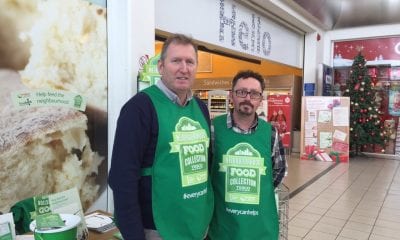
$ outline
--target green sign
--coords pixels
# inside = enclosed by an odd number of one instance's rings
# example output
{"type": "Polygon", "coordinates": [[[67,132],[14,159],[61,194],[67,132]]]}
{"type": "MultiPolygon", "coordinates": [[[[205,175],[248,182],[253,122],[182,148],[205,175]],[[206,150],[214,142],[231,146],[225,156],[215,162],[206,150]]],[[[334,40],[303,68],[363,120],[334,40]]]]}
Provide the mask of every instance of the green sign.
{"type": "Polygon", "coordinates": [[[28,91],[17,91],[12,93],[12,100],[15,107],[20,108],[24,108],[44,106],[52,106],[67,107],[83,111],[86,109],[86,99],[81,95],[70,92],[58,90],[32,90],[28,91]]]}
{"type": "Polygon", "coordinates": [[[176,125],[173,134],[173,142],[170,142],[171,148],[171,152],[179,152],[179,161],[180,159],[182,186],[185,187],[195,185],[201,183],[206,182],[208,177],[208,151],[209,139],[205,130],[201,127],[200,123],[191,119],[183,116],[176,125]]]}
{"type": "Polygon", "coordinates": [[[54,213],[47,213],[49,214],[38,215],[36,218],[36,228],[40,230],[44,230],[49,229],[64,227],[65,225],[64,221],[61,218],[60,214],[54,213]]]}
{"type": "Polygon", "coordinates": [[[220,164],[220,172],[226,172],[226,184],[225,201],[228,202],[246,204],[259,204],[260,196],[260,176],[266,174],[266,168],[264,164],[264,160],[258,151],[253,148],[249,143],[239,143],[227,151],[227,153],[223,155],[223,160],[220,164]]]}
{"type": "Polygon", "coordinates": [[[43,215],[41,214],[51,213],[50,203],[49,198],[48,196],[36,196],[38,197],[34,197],[34,204],[36,211],[37,215],[43,215]]]}
{"type": "Polygon", "coordinates": [[[13,240],[10,224],[9,222],[3,222],[5,223],[0,223],[0,240],[13,240]]]}
{"type": "Polygon", "coordinates": [[[139,80],[143,82],[147,82],[151,85],[152,85],[156,84],[159,79],[160,81],[161,76],[158,71],[158,67],[157,67],[159,59],[160,59],[160,54],[158,54],[151,58],[150,58],[144,66],[142,71],[141,73],[140,71],[139,80]]]}

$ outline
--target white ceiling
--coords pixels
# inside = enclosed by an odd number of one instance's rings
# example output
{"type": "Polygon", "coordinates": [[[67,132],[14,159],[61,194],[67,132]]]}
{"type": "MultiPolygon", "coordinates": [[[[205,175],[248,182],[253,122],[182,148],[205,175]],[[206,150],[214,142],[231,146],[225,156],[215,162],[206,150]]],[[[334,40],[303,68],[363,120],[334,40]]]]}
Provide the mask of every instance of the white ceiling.
{"type": "Polygon", "coordinates": [[[323,25],[326,30],[338,29],[352,27],[357,27],[369,25],[375,25],[400,23],[400,0],[294,0],[294,2],[307,11],[311,16],[315,18],[323,25]]]}
{"type": "Polygon", "coordinates": [[[293,11],[311,22],[326,31],[331,30],[353,27],[359,27],[369,25],[376,25],[400,23],[400,0],[235,0],[274,19],[279,22],[288,23],[288,25],[295,26],[305,32],[312,32],[315,30],[303,24],[305,23],[288,13],[293,11]]]}

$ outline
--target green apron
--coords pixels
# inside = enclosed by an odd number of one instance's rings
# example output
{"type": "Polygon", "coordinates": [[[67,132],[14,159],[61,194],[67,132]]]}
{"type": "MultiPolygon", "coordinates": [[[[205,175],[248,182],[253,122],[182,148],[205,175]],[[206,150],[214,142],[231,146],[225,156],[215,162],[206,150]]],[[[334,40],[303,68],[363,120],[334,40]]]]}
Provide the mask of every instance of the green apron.
{"type": "Polygon", "coordinates": [[[213,122],[215,138],[214,151],[214,155],[212,167],[212,180],[215,196],[215,212],[210,226],[209,235],[212,240],[248,240],[252,239],[263,240],[278,240],[279,224],[274,192],[272,173],[271,150],[271,125],[263,121],[259,121],[257,129],[253,134],[241,134],[227,128],[226,115],[215,118],[213,122]]]}
{"type": "Polygon", "coordinates": [[[208,172],[209,127],[203,113],[194,99],[189,102],[187,106],[183,107],[172,103],[158,87],[153,86],[142,91],[149,95],[157,113],[159,126],[158,139],[153,166],[149,169],[144,169],[144,175],[150,174],[152,178],[152,204],[154,221],[158,232],[164,240],[198,240],[203,239],[212,216],[213,206],[213,193],[208,172]]]}

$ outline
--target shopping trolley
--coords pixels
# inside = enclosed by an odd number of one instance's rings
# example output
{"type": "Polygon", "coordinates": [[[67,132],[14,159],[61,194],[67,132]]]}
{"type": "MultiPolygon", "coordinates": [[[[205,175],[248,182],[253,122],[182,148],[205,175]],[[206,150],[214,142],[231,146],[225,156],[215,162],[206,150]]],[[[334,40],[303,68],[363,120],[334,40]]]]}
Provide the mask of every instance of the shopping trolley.
{"type": "Polygon", "coordinates": [[[275,191],[277,194],[277,202],[279,221],[279,240],[288,240],[288,234],[289,214],[289,189],[286,185],[282,183],[277,187],[275,191]]]}
{"type": "MultiPolygon", "coordinates": [[[[281,183],[275,190],[278,211],[279,223],[279,240],[288,240],[288,235],[289,213],[289,189],[285,184],[281,183]]],[[[286,167],[286,171],[285,175],[287,175],[287,170],[288,166],[287,163],[290,159],[291,153],[290,149],[286,148],[285,149],[286,167]]]]}

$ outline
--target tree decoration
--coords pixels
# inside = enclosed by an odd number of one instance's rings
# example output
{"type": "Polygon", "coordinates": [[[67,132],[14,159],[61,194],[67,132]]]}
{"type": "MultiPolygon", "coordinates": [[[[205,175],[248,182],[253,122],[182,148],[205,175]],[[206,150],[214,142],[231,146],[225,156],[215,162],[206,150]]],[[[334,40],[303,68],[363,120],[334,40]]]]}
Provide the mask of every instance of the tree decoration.
{"type": "Polygon", "coordinates": [[[350,76],[346,83],[346,89],[349,91],[345,91],[344,96],[349,96],[351,102],[350,109],[351,107],[350,122],[350,148],[351,156],[359,155],[365,146],[375,144],[380,145],[384,150],[385,144],[385,136],[381,133],[383,126],[383,117],[378,108],[375,98],[375,90],[371,78],[368,74],[368,70],[365,66],[366,62],[365,60],[360,51],[354,59],[350,72],[350,76]]]}

